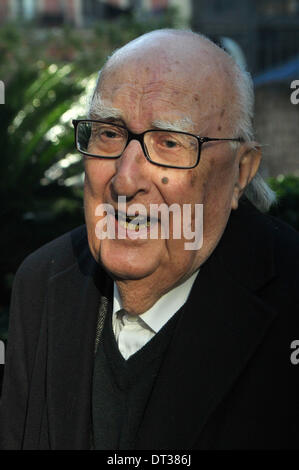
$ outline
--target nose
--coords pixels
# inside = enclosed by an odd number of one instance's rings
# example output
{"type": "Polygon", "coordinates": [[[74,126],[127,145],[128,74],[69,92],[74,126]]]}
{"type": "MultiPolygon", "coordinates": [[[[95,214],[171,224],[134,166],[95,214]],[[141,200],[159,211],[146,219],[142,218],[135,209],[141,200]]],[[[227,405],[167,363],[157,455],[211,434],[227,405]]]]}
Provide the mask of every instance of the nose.
{"type": "Polygon", "coordinates": [[[136,140],[132,140],[128,145],[119,159],[115,160],[116,170],[111,182],[112,189],[116,196],[125,196],[128,198],[133,199],[137,194],[149,192],[150,186],[150,175],[147,169],[150,164],[146,159],[140,143],[136,140]]]}

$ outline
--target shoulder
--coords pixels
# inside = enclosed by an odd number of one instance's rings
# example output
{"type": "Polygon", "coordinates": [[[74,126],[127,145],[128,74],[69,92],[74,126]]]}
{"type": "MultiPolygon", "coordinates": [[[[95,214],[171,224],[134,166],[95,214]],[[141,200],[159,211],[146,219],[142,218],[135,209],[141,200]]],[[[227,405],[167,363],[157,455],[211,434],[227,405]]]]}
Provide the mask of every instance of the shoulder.
{"type": "Polygon", "coordinates": [[[69,269],[74,265],[79,263],[78,252],[89,251],[85,226],[81,226],[57,238],[43,246],[28,256],[23,262],[18,269],[14,279],[10,306],[9,325],[9,338],[18,337],[24,335],[30,337],[33,345],[37,341],[43,314],[47,300],[49,282],[56,275],[69,269]]]}
{"type": "Polygon", "coordinates": [[[44,277],[49,278],[54,276],[58,273],[64,271],[74,264],[78,262],[78,251],[82,250],[83,248],[88,249],[86,228],[84,225],[64,234],[44,245],[28,256],[25,259],[20,266],[15,277],[15,284],[20,279],[26,279],[30,282],[35,282],[39,283],[44,277]]]}
{"type": "MultiPolygon", "coordinates": [[[[299,233],[292,227],[283,221],[268,214],[262,213],[251,204],[247,203],[242,205],[236,213],[232,215],[236,220],[242,231],[247,231],[247,242],[251,241],[253,247],[257,245],[264,245],[264,249],[270,248],[270,247],[274,249],[275,254],[279,255],[293,265],[294,263],[298,266],[299,242],[299,233]]],[[[280,258],[276,256],[277,260],[280,258]]]]}
{"type": "Polygon", "coordinates": [[[267,215],[268,222],[272,228],[272,233],[275,245],[276,251],[276,258],[280,260],[281,263],[287,263],[287,267],[294,266],[299,268],[299,233],[294,228],[282,221],[272,216],[267,215]]]}
{"type": "Polygon", "coordinates": [[[265,249],[269,248],[264,245],[269,244],[273,251],[273,262],[275,266],[277,274],[284,273],[289,277],[292,275],[298,278],[299,274],[299,232],[283,221],[268,214],[263,214],[254,208],[254,211],[255,229],[259,238],[263,243],[265,249]]]}
{"type": "Polygon", "coordinates": [[[287,291],[296,294],[299,280],[299,233],[289,225],[274,217],[260,212],[249,201],[241,204],[237,210],[232,212],[218,250],[220,258],[227,270],[236,280],[252,291],[256,291],[267,284],[273,285],[274,280],[289,287],[287,291]]]}
{"type": "Polygon", "coordinates": [[[270,293],[276,304],[281,304],[284,312],[295,307],[294,313],[296,318],[298,318],[299,299],[299,233],[286,223],[274,217],[268,215],[265,216],[267,223],[271,229],[273,248],[273,264],[275,272],[275,276],[272,282],[264,288],[264,293],[270,293]]]}

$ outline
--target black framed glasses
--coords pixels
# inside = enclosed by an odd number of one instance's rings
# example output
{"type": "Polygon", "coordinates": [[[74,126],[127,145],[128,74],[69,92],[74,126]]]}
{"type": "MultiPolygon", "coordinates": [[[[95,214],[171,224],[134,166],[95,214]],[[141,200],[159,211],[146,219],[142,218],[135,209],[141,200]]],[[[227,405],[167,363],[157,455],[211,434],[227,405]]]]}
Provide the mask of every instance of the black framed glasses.
{"type": "Polygon", "coordinates": [[[116,159],[121,156],[131,140],[137,140],[140,144],[147,160],[153,164],[165,167],[181,169],[190,169],[196,167],[199,162],[202,144],[211,141],[228,141],[243,142],[243,138],[216,138],[202,137],[189,133],[181,131],[161,130],[156,129],[137,134],[130,132],[126,127],[104,121],[94,120],[86,119],[88,120],[79,119],[81,120],[73,120],[76,146],[77,150],[84,155],[99,158],[116,159]]]}

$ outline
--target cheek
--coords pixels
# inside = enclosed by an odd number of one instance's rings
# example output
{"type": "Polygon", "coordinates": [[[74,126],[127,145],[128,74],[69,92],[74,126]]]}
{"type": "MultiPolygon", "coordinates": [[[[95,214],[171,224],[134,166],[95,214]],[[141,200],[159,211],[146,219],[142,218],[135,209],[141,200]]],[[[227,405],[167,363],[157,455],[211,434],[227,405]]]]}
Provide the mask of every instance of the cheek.
{"type": "Polygon", "coordinates": [[[192,188],[196,187],[197,183],[197,182],[199,178],[198,172],[195,170],[196,171],[189,170],[189,186],[192,188]]]}
{"type": "Polygon", "coordinates": [[[97,199],[102,197],[104,193],[105,188],[107,184],[110,180],[113,174],[113,168],[114,162],[109,161],[109,162],[104,161],[95,159],[86,159],[84,163],[85,173],[85,178],[84,189],[85,197],[89,198],[89,197],[97,199]]]}
{"type": "Polygon", "coordinates": [[[196,203],[201,203],[203,198],[207,181],[206,172],[203,167],[196,167],[195,169],[187,170],[186,171],[184,178],[182,183],[178,189],[178,194],[186,195],[185,202],[196,203]]]}
{"type": "Polygon", "coordinates": [[[202,202],[202,197],[205,185],[205,180],[195,168],[194,170],[177,170],[176,174],[160,178],[161,185],[160,186],[160,191],[168,204],[176,203],[181,204],[198,203],[202,202]]]}
{"type": "Polygon", "coordinates": [[[229,148],[222,150],[219,144],[215,149],[211,149],[207,151],[201,163],[202,163],[203,176],[207,182],[207,188],[209,188],[209,192],[212,191],[216,193],[222,193],[224,194],[234,186],[236,177],[236,173],[238,168],[236,164],[236,157],[229,148]]]}
{"type": "Polygon", "coordinates": [[[95,235],[94,228],[99,219],[96,215],[96,209],[98,205],[105,202],[105,190],[113,172],[113,162],[108,162],[96,159],[86,159],[84,163],[85,172],[84,191],[84,206],[85,218],[89,235],[89,239],[97,242],[99,241],[94,239],[95,235]]]}
{"type": "Polygon", "coordinates": [[[203,195],[205,229],[216,231],[224,225],[230,213],[234,186],[236,178],[237,170],[234,160],[231,155],[229,159],[224,157],[219,163],[220,158],[216,157],[210,159],[210,164],[207,168],[205,178],[206,183],[204,188],[203,195]]]}

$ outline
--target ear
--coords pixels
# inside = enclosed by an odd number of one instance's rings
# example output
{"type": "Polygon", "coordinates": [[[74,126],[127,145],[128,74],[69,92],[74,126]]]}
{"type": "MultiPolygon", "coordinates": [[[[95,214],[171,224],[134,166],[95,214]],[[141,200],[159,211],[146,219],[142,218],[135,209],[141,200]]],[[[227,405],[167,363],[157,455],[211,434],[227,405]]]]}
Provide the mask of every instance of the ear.
{"type": "Polygon", "coordinates": [[[236,177],[236,181],[234,186],[232,200],[232,209],[237,209],[239,200],[247,186],[253,178],[258,170],[260,163],[262,155],[260,146],[255,142],[250,142],[242,145],[239,149],[237,156],[238,168],[238,172],[236,177]]]}

